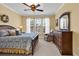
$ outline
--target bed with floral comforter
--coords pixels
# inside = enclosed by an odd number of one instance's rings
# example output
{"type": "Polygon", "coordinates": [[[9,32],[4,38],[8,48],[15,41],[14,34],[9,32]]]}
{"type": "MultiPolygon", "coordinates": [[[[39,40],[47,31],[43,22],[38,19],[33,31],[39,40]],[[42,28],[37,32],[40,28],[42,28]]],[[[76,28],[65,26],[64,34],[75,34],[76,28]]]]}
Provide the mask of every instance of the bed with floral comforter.
{"type": "MultiPolygon", "coordinates": [[[[0,37],[0,54],[9,54],[22,55],[29,55],[33,53],[32,45],[32,41],[38,36],[36,33],[23,33],[20,35],[10,36],[0,37]]],[[[11,29],[9,28],[13,29],[11,28],[15,29],[14,28],[9,26],[5,26],[4,25],[2,26],[0,26],[0,28],[1,30],[3,26],[4,26],[4,29],[5,27],[11,29]]]]}

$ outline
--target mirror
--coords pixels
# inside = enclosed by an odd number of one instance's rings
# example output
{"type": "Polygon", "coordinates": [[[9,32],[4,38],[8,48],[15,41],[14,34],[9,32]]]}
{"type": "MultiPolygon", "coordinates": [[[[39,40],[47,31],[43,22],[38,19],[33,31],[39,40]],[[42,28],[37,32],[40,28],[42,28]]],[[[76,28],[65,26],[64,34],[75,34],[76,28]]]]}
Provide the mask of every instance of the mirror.
{"type": "Polygon", "coordinates": [[[63,31],[70,31],[70,12],[66,12],[62,14],[59,18],[59,29],[63,31]]]}

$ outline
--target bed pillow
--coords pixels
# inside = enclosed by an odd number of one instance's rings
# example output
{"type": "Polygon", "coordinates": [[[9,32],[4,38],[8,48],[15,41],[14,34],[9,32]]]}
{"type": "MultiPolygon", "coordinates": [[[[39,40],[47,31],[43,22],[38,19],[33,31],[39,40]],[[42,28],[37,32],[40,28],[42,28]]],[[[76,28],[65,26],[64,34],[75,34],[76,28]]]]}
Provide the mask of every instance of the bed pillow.
{"type": "Polygon", "coordinates": [[[0,37],[9,36],[9,32],[6,30],[0,30],[0,37]]]}
{"type": "Polygon", "coordinates": [[[9,35],[12,36],[16,36],[16,30],[15,29],[11,29],[10,31],[9,29],[9,35]]]}

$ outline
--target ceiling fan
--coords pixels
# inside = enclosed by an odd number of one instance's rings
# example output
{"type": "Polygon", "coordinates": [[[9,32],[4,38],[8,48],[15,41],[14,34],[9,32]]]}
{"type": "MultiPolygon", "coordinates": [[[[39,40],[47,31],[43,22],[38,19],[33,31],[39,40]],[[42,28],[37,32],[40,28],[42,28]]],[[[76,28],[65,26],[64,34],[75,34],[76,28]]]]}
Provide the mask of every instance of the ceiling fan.
{"type": "Polygon", "coordinates": [[[36,10],[42,12],[45,10],[37,9],[40,5],[41,4],[34,5],[36,4],[29,5],[25,3],[21,3],[24,5],[30,7],[30,9],[25,9],[24,11],[30,10],[35,11],[36,10]]]}

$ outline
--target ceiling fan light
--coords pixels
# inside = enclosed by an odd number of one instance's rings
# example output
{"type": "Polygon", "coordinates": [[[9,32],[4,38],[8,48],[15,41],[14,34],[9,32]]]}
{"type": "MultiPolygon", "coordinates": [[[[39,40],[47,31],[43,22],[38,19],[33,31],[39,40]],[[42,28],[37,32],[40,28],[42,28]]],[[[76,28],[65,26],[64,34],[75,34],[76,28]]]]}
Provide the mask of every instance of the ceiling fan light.
{"type": "Polygon", "coordinates": [[[36,6],[31,6],[34,7],[36,6]]]}
{"type": "Polygon", "coordinates": [[[36,10],[34,9],[30,9],[34,12],[36,10]]]}

